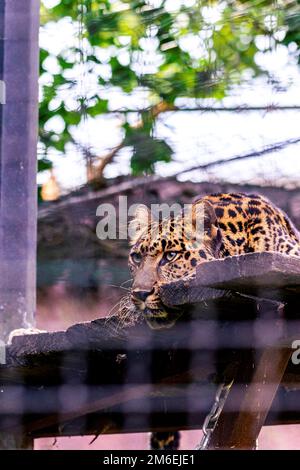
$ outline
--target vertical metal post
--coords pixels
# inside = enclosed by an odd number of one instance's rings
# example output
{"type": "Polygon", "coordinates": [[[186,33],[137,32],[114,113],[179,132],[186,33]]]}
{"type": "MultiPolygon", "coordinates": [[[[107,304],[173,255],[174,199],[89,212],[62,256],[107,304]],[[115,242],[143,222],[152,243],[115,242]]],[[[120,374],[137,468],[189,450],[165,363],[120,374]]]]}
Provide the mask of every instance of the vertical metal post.
{"type": "MultiPolygon", "coordinates": [[[[0,113],[0,340],[2,346],[10,331],[19,328],[28,328],[34,324],[36,279],[36,232],[37,210],[36,183],[36,161],[38,110],[38,47],[39,19],[39,0],[0,0],[0,78],[1,82],[0,113]]],[[[24,435],[0,434],[0,448],[30,448],[33,442],[24,435]]]]}
{"type": "Polygon", "coordinates": [[[0,121],[0,285],[0,339],[4,340],[12,329],[25,328],[33,326],[35,307],[36,263],[36,222],[37,218],[36,175],[36,156],[38,111],[38,43],[39,21],[39,0],[1,0],[0,21],[0,53],[2,90],[5,89],[6,103],[0,105],[1,116],[0,121]]]}

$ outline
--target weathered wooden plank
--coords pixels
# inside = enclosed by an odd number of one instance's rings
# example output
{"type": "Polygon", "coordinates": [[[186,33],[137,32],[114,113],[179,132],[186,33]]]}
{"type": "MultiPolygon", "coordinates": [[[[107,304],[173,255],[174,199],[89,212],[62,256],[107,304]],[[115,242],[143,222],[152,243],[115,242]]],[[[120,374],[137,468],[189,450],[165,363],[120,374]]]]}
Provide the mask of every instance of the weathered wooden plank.
{"type": "Polygon", "coordinates": [[[278,279],[279,286],[292,283],[299,283],[300,277],[300,258],[274,252],[261,252],[259,253],[249,253],[237,256],[228,257],[204,263],[197,268],[197,272],[198,280],[204,279],[204,285],[238,278],[242,280],[250,276],[254,277],[254,284],[271,285],[269,279],[262,279],[261,276],[269,272],[277,273],[283,277],[278,279]]]}
{"type": "Polygon", "coordinates": [[[267,298],[275,298],[280,300],[284,300],[292,296],[300,294],[300,258],[292,257],[282,254],[265,252],[263,253],[251,253],[239,256],[230,257],[206,263],[198,267],[195,283],[204,287],[213,287],[219,289],[228,290],[257,295],[267,298]]]}
{"type": "Polygon", "coordinates": [[[223,290],[206,287],[197,282],[180,280],[168,284],[160,288],[160,295],[163,301],[166,305],[173,306],[192,304],[198,302],[206,302],[229,297],[230,293],[223,290]]]}
{"type": "MultiPolygon", "coordinates": [[[[107,354],[111,352],[129,352],[158,350],[165,351],[171,349],[207,350],[216,349],[216,340],[218,348],[233,349],[263,347],[283,340],[286,335],[286,322],[284,321],[283,306],[280,302],[261,300],[246,296],[234,295],[221,300],[223,304],[211,302],[207,300],[204,305],[197,305],[185,310],[180,320],[171,329],[151,330],[145,323],[142,316],[137,324],[129,327],[123,327],[117,317],[106,318],[73,325],[64,332],[44,333],[14,337],[11,345],[6,349],[7,365],[0,368],[0,377],[11,367],[34,365],[36,360],[43,360],[65,354],[69,356],[75,352],[81,353],[85,351],[107,354]],[[264,314],[271,309],[272,315],[264,314]],[[219,314],[220,306],[223,311],[219,314]]],[[[300,325],[298,321],[289,322],[295,331],[300,325]]]]}

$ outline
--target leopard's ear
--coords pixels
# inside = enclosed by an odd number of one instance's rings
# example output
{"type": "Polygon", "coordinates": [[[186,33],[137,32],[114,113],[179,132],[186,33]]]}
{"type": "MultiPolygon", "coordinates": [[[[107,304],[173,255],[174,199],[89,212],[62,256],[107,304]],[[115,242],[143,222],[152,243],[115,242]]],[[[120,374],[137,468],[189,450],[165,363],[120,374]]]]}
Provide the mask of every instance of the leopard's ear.
{"type": "Polygon", "coordinates": [[[141,236],[146,233],[151,223],[151,212],[145,205],[141,204],[136,207],[132,220],[129,223],[128,228],[128,232],[130,243],[130,245],[134,245],[141,236]]]}
{"type": "MultiPolygon", "coordinates": [[[[205,201],[202,201],[201,214],[203,218],[204,228],[204,232],[206,233],[210,233],[212,226],[218,227],[218,222],[217,218],[216,213],[212,204],[208,201],[203,200],[205,201]]],[[[197,202],[196,204],[196,214],[197,212],[197,202]]]]}
{"type": "Polygon", "coordinates": [[[200,202],[195,202],[194,205],[195,206],[194,211],[196,215],[202,223],[204,237],[203,241],[207,249],[215,258],[219,258],[220,254],[220,250],[222,245],[222,235],[215,210],[212,204],[209,201],[203,200],[200,202]],[[197,206],[200,205],[200,207],[197,206]]]}

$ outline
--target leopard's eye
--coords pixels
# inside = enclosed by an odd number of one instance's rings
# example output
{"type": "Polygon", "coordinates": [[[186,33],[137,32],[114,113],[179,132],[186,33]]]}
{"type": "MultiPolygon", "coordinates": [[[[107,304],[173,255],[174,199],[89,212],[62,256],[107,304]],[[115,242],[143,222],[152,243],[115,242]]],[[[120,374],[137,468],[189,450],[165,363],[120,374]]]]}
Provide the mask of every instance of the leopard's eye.
{"type": "Polygon", "coordinates": [[[177,256],[177,252],[169,251],[164,254],[164,259],[165,257],[166,261],[171,261],[177,256]]]}
{"type": "Polygon", "coordinates": [[[142,260],[142,256],[141,254],[137,252],[134,252],[131,254],[131,258],[133,262],[137,265],[139,265],[140,264],[142,260]]]}

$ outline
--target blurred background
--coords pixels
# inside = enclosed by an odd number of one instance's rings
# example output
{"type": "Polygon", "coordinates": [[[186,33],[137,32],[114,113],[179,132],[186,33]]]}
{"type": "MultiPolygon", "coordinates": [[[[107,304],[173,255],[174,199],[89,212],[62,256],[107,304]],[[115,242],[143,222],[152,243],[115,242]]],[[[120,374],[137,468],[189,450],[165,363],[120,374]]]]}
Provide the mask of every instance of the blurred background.
{"type": "MultiPolygon", "coordinates": [[[[39,219],[38,242],[38,296],[37,317],[38,327],[52,331],[65,328],[74,323],[106,316],[113,309],[131,283],[127,263],[127,240],[99,240],[96,236],[96,207],[103,202],[113,203],[118,209],[118,196],[128,196],[128,203],[190,202],[195,195],[225,191],[257,192],[265,195],[288,213],[300,228],[300,0],[205,1],[191,0],[42,0],[40,38],[40,108],[38,160],[39,219]]],[[[146,448],[148,437],[144,435],[124,436],[102,436],[89,447],[90,438],[45,439],[36,441],[36,448],[146,448]]],[[[259,444],[260,448],[300,448],[300,426],[290,426],[282,428],[264,428],[259,444]]],[[[193,448],[201,431],[183,433],[182,448],[193,448]]]]}

